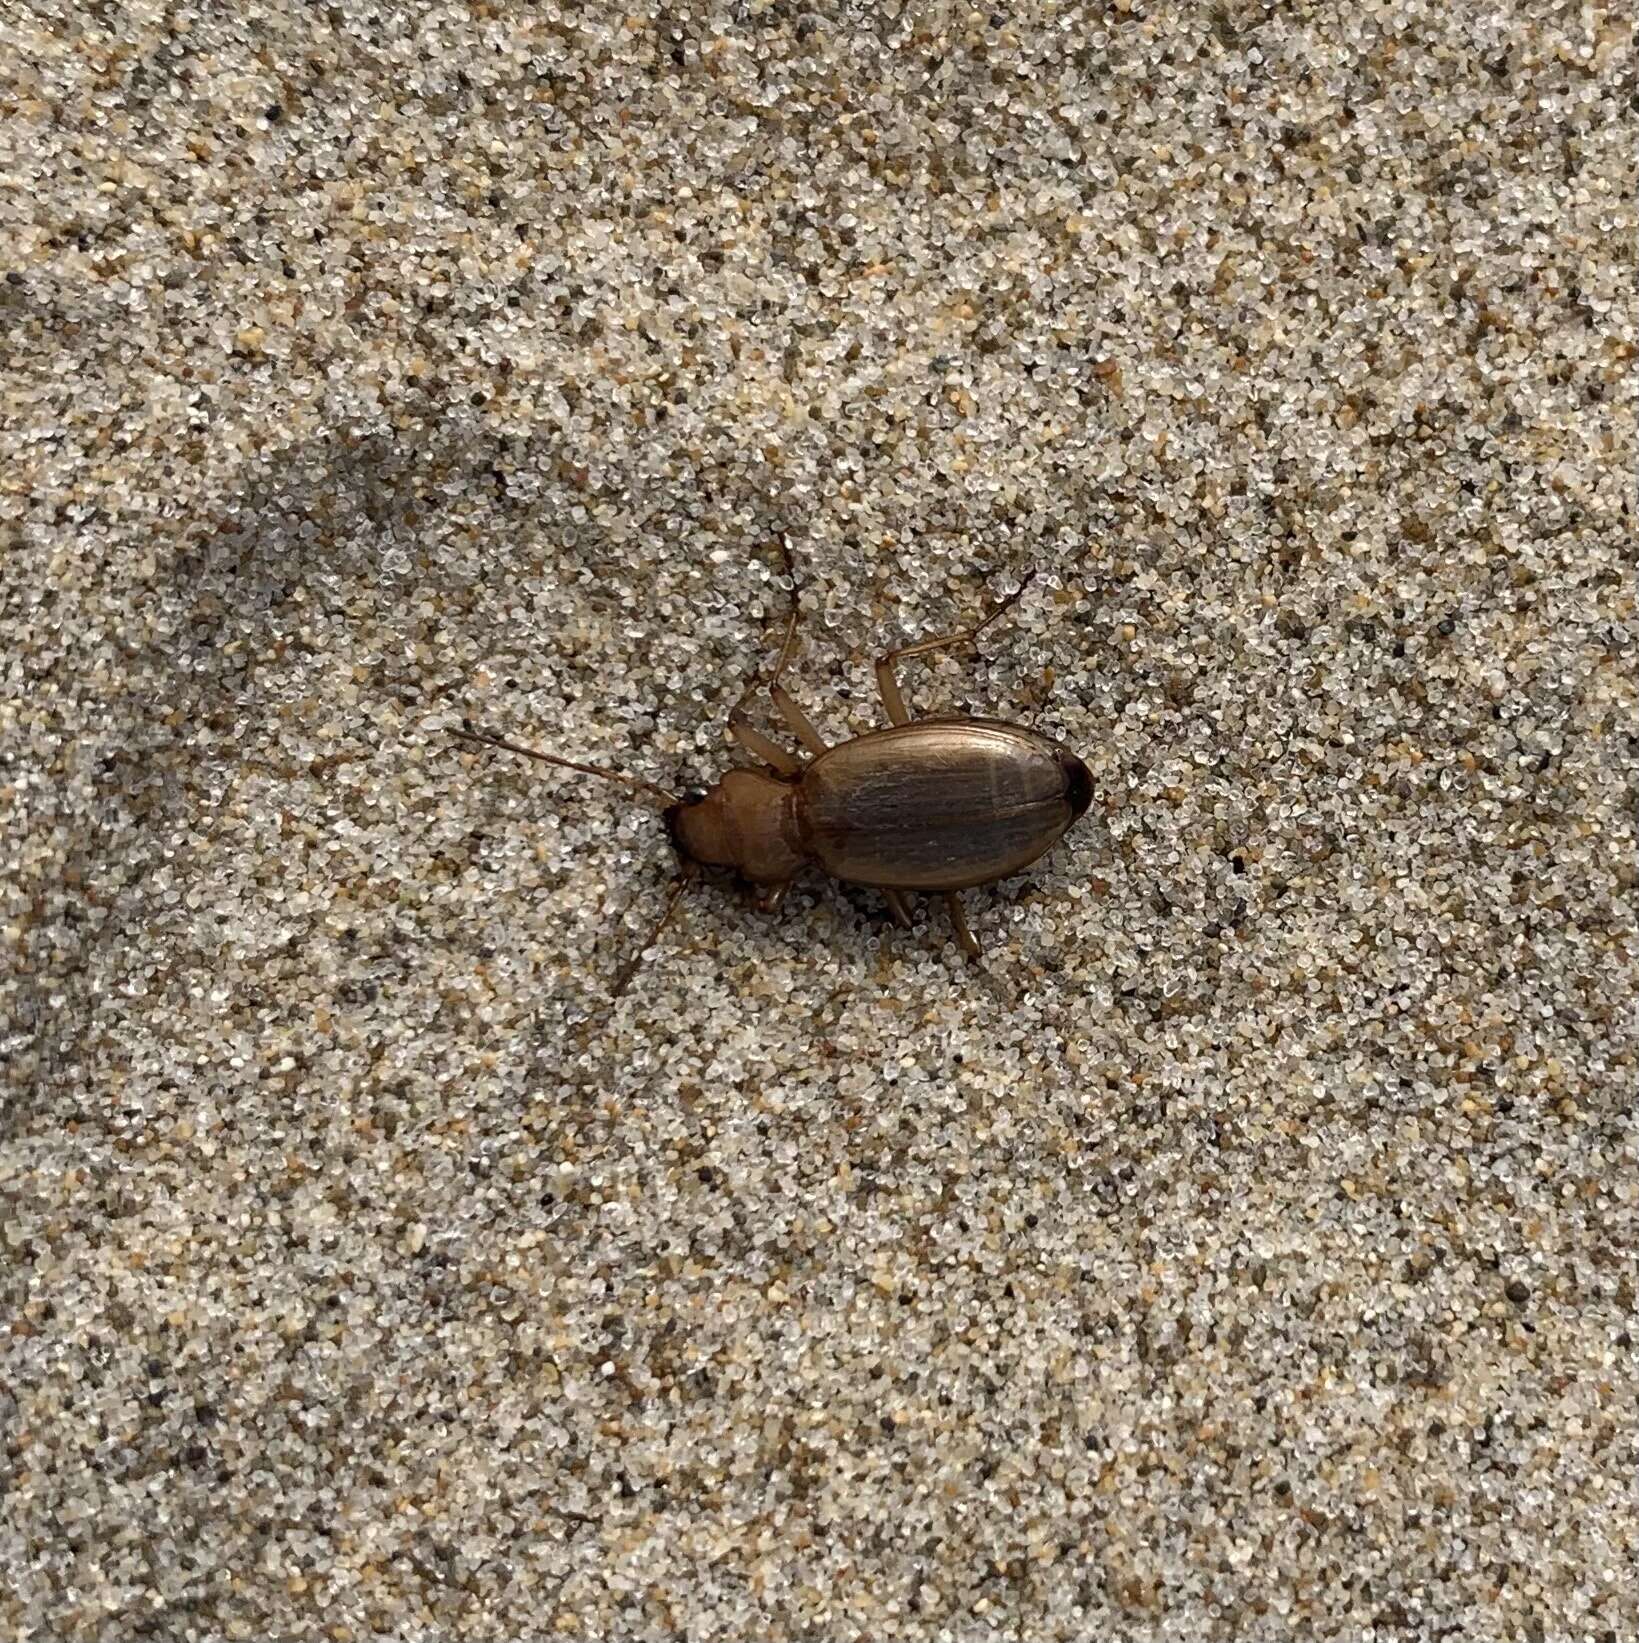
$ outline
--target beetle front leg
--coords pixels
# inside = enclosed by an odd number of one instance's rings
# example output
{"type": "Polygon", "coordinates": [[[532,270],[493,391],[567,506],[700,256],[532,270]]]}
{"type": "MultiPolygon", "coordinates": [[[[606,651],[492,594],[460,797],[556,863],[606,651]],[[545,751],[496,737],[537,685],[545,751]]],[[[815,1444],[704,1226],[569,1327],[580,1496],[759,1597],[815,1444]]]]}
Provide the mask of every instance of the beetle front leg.
{"type": "Polygon", "coordinates": [[[1034,572],[1025,576],[1018,589],[999,603],[990,613],[974,626],[949,635],[922,641],[887,652],[874,665],[879,692],[892,725],[904,725],[911,721],[894,669],[896,664],[903,660],[931,654],[967,642],[974,642],[982,632],[1015,604],[1030,585],[1034,572]]]}
{"type": "Polygon", "coordinates": [[[791,731],[811,754],[816,756],[827,751],[828,745],[795,701],[776,680],[769,685],[770,696],[791,731]]]}
{"type": "MultiPolygon", "coordinates": [[[[792,600],[783,637],[767,687],[771,700],[788,727],[809,754],[816,756],[827,751],[828,745],[780,681],[791,659],[798,629],[800,609],[795,566],[788,542],[782,537],[781,548],[786,570],[792,581],[792,600]]],[[[739,731],[744,722],[744,706],[758,686],[755,676],[730,714],[730,723],[743,742],[767,760],[766,741],[761,748],[753,746],[754,730],[748,736],[739,731]]],[[[791,775],[795,770],[769,759],[783,773],[791,775]]]]}
{"type": "Polygon", "coordinates": [[[729,725],[730,734],[749,752],[782,775],[793,776],[800,774],[803,768],[802,761],[754,728],[743,716],[737,706],[730,716],[729,725]]]}
{"type": "Polygon", "coordinates": [[[686,866],[674,882],[663,910],[647,937],[622,967],[612,985],[610,995],[612,999],[622,996],[637,970],[645,953],[654,946],[670,921],[684,894],[695,880],[696,870],[691,866],[686,866]]]}

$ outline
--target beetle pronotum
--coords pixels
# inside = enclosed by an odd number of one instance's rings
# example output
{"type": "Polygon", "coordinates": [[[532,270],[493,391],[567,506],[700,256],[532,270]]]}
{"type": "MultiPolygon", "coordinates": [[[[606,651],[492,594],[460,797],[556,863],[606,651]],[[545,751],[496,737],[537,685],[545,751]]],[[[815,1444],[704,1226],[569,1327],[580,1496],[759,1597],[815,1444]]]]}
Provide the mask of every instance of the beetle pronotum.
{"type": "Polygon", "coordinates": [[[1030,578],[973,627],[888,651],[874,666],[889,726],[830,746],[781,684],[798,630],[799,602],[794,576],[791,610],[768,690],[773,705],[808,756],[805,760],[757,730],[745,716],[744,705],[757,688],[755,678],[729,716],[729,733],[762,767],[729,769],[714,785],[677,795],[641,778],[559,757],[465,725],[453,733],[476,744],[504,749],[548,764],[622,784],[663,803],[665,825],[682,867],[660,920],[615,984],[617,995],[671,917],[683,892],[705,867],[731,869],[755,887],[761,910],[776,910],[797,873],[813,866],[837,880],[880,889],[898,925],[910,927],[907,892],[940,893],[963,951],[976,960],[981,950],[965,918],[959,892],[1019,872],[1051,849],[1086,809],[1092,797],[1091,776],[1080,757],[1030,728],[999,721],[958,716],[911,720],[895,672],[896,663],[972,641],[1021,597],[1030,578]]]}

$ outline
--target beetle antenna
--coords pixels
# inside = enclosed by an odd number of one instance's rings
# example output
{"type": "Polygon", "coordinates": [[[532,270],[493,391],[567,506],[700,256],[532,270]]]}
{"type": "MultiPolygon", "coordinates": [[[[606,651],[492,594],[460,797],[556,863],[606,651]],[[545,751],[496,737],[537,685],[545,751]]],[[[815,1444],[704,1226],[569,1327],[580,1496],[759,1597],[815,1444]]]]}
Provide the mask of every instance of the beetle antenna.
{"type": "Polygon", "coordinates": [[[507,750],[547,764],[602,778],[651,794],[669,806],[679,803],[678,797],[654,783],[640,778],[567,759],[519,744],[493,734],[472,729],[469,722],[463,721],[461,728],[449,727],[451,735],[473,743],[507,750]]]}
{"type": "Polygon", "coordinates": [[[620,998],[639,966],[646,951],[653,946],[669,922],[683,895],[694,880],[694,873],[686,869],[674,883],[664,909],[647,937],[620,971],[612,987],[611,998],[620,998]]]}
{"type": "Polygon", "coordinates": [[[995,622],[1021,600],[1036,578],[1039,567],[1033,566],[1022,575],[1018,588],[997,603],[989,613],[973,627],[967,637],[976,639],[978,635],[995,622]]]}

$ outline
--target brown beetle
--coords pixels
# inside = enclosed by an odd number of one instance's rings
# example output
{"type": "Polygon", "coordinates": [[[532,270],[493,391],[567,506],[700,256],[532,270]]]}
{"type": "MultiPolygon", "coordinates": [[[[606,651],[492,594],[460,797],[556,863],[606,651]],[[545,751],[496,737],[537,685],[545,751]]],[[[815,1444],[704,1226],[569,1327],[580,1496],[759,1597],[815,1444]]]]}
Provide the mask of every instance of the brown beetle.
{"type": "MultiPolygon", "coordinates": [[[[911,926],[906,892],[941,893],[962,947],[975,960],[981,952],[964,915],[958,892],[1019,872],[1051,849],[1088,807],[1093,793],[1090,772],[1076,755],[1032,729],[995,720],[949,717],[911,721],[894,672],[896,663],[973,640],[1022,596],[1026,582],[973,628],[889,651],[874,666],[890,726],[829,746],[780,682],[795,641],[799,608],[795,590],[781,649],[768,688],[773,704],[810,757],[807,762],[753,728],[742,711],[755,681],[730,714],[730,734],[765,767],[731,769],[709,789],[697,789],[680,798],[645,780],[547,754],[469,727],[454,733],[465,739],[634,787],[665,802],[665,826],[682,863],[682,873],[644,949],[660,934],[684,890],[702,867],[730,868],[758,889],[757,903],[765,912],[777,909],[796,874],[811,866],[841,881],[880,889],[900,926],[911,926]]],[[[642,949],[615,984],[617,994],[629,979],[642,949]]]]}

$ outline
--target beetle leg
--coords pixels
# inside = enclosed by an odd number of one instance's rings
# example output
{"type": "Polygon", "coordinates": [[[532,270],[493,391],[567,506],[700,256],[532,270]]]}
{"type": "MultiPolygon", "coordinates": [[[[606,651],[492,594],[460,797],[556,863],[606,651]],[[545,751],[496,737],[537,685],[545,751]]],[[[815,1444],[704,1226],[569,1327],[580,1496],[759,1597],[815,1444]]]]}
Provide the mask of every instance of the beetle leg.
{"type": "Polygon", "coordinates": [[[882,893],[898,926],[905,929],[912,928],[912,923],[908,904],[903,892],[892,889],[884,889],[882,893]]]}
{"type": "Polygon", "coordinates": [[[893,658],[901,653],[895,652],[880,658],[875,665],[878,688],[891,723],[895,725],[909,724],[909,716],[892,669],[893,658]]]}
{"type": "MultiPolygon", "coordinates": [[[[779,651],[767,687],[774,705],[791,731],[810,754],[817,755],[826,751],[828,745],[795,701],[780,683],[791,658],[796,638],[800,612],[795,569],[788,542],[781,538],[781,547],[787,574],[792,578],[792,601],[779,651]]],[[[739,735],[744,706],[758,686],[755,676],[730,714],[731,725],[739,735]]],[[[766,741],[756,746],[742,733],[741,741],[785,774],[794,774],[801,764],[790,767],[769,758],[766,741]]]]}
{"type": "Polygon", "coordinates": [[[1004,599],[986,616],[973,626],[952,634],[922,641],[887,652],[874,665],[880,694],[891,722],[896,725],[910,723],[910,717],[894,671],[896,664],[903,660],[930,654],[962,643],[975,641],[982,632],[1016,603],[1030,585],[1034,572],[1025,576],[1018,589],[1004,599]]]}
{"type": "Polygon", "coordinates": [[[803,768],[801,760],[758,731],[746,721],[736,708],[729,721],[730,734],[749,752],[781,774],[787,776],[796,776],[803,768]]]}
{"type": "Polygon", "coordinates": [[[690,868],[681,873],[674,883],[661,914],[646,938],[622,967],[611,988],[611,999],[622,996],[637,970],[645,953],[653,947],[671,919],[682,897],[694,880],[695,874],[690,868]]]}
{"type": "Polygon", "coordinates": [[[809,752],[816,756],[827,751],[828,745],[795,701],[776,680],[770,684],[770,694],[775,705],[792,732],[809,752]]]}
{"type": "Polygon", "coordinates": [[[945,895],[945,903],[959,944],[970,959],[977,960],[982,956],[981,948],[966,920],[960,896],[953,892],[945,895]]]}

